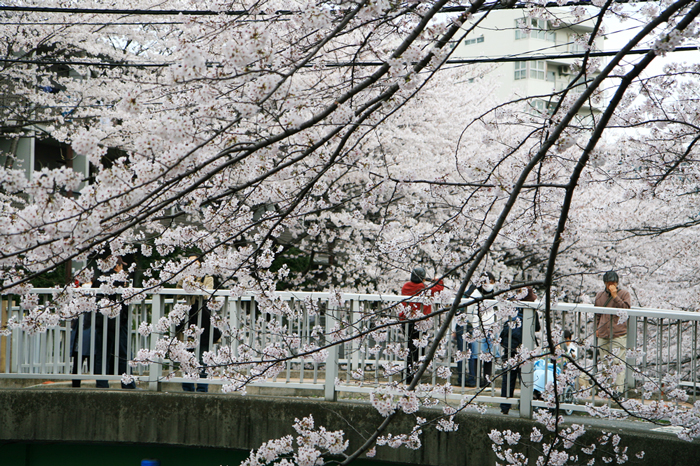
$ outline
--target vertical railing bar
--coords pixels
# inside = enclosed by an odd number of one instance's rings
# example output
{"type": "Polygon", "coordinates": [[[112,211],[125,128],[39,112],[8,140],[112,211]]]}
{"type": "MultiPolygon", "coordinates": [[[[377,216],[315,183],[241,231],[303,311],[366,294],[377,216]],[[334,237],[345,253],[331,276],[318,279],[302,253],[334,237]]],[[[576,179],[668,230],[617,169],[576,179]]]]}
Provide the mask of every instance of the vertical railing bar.
{"type": "Polygon", "coordinates": [[[697,338],[698,328],[698,322],[696,319],[693,323],[693,343],[691,353],[691,372],[693,384],[693,405],[696,401],[697,397],[697,346],[698,342],[697,338]]]}
{"type": "MultiPolygon", "coordinates": [[[[357,341],[354,339],[349,342],[344,344],[344,356],[347,361],[346,366],[346,381],[352,371],[357,369],[359,360],[359,356],[356,351],[357,347],[357,341]]],[[[356,299],[351,299],[349,303],[349,322],[348,331],[354,334],[359,330],[358,328],[360,317],[360,302],[356,299]]]]}
{"type": "MultiPolygon", "coordinates": [[[[292,359],[288,359],[285,364],[286,368],[286,375],[285,379],[286,383],[290,383],[291,379],[292,361],[292,359]]],[[[291,319],[287,319],[287,320],[289,324],[288,332],[292,334],[294,333],[294,331],[291,319]]],[[[301,338],[301,335],[299,335],[299,338],[301,338]]]]}
{"type": "MultiPolygon", "coordinates": [[[[328,350],[328,356],[325,365],[324,396],[326,401],[336,401],[337,397],[337,393],[335,389],[335,380],[338,374],[338,345],[333,345],[328,350]]],[[[325,329],[326,335],[330,336],[330,332],[334,325],[333,320],[337,318],[335,309],[331,309],[330,300],[329,300],[326,307],[326,316],[325,329]]]]}
{"type": "MultiPolygon", "coordinates": [[[[39,332],[38,338],[35,338],[36,342],[35,352],[38,351],[38,355],[34,356],[36,357],[31,360],[31,366],[32,368],[31,373],[36,373],[45,374],[45,365],[47,349],[47,331],[39,332]]],[[[42,305],[45,305],[46,300],[44,296],[42,305]]]]}
{"type": "Polygon", "coordinates": [[[71,339],[71,327],[73,320],[67,320],[62,323],[65,329],[64,333],[63,346],[64,346],[63,361],[63,365],[64,369],[62,373],[67,374],[71,374],[71,366],[70,361],[72,354],[72,347],[70,347],[71,339]]]}
{"type": "MultiPolygon", "coordinates": [[[[145,294],[138,312],[138,322],[144,322],[148,323],[148,311],[145,294]]],[[[147,348],[147,338],[139,333],[136,335],[137,341],[137,346],[140,348],[147,348]]],[[[144,366],[139,364],[138,367],[138,373],[139,377],[143,376],[145,372],[144,366]]],[[[152,307],[152,300],[151,305],[152,307]]]]}
{"type": "MultiPolygon", "coordinates": [[[[636,363],[636,358],[629,358],[629,352],[626,352],[625,363],[625,378],[623,384],[623,393],[632,388],[635,388],[636,384],[635,377],[634,378],[636,363]]],[[[637,346],[638,322],[638,318],[636,316],[628,317],[628,330],[626,342],[626,346],[631,349],[636,350],[637,346]]]]}
{"type": "Polygon", "coordinates": [[[126,359],[126,374],[131,375],[133,374],[131,366],[128,362],[131,360],[132,348],[133,319],[133,313],[136,306],[132,304],[127,306],[127,325],[126,354],[124,355],[126,359]]]}
{"type": "Polygon", "coordinates": [[[681,356],[682,334],[682,323],[680,319],[678,319],[677,330],[677,338],[676,342],[677,352],[677,373],[680,382],[681,372],[681,356]]]}
{"type": "MultiPolygon", "coordinates": [[[[344,376],[346,383],[350,380],[352,371],[358,367],[357,356],[355,349],[357,345],[357,341],[354,339],[349,342],[344,343],[342,347],[345,357],[347,361],[344,373],[344,376]]],[[[348,304],[349,310],[349,321],[348,332],[353,335],[357,333],[358,328],[357,315],[359,315],[359,302],[355,299],[351,299],[348,304]]]]}
{"type": "Polygon", "coordinates": [[[108,324],[109,319],[107,316],[103,316],[102,335],[102,352],[101,357],[102,361],[101,374],[106,376],[107,372],[107,353],[108,341],[108,324]]]}
{"type": "Polygon", "coordinates": [[[231,336],[229,336],[229,343],[232,349],[233,355],[237,354],[239,345],[238,331],[240,327],[240,315],[242,311],[242,299],[243,298],[239,297],[230,303],[233,307],[233,312],[229,311],[229,320],[230,330],[231,336]]]}
{"type": "Polygon", "coordinates": [[[24,374],[26,366],[26,354],[29,350],[29,347],[27,345],[27,335],[23,332],[20,331],[21,340],[20,340],[19,363],[19,372],[24,374]]]}
{"type": "Polygon", "coordinates": [[[34,355],[34,344],[35,336],[31,336],[27,335],[25,338],[25,352],[24,364],[27,373],[33,373],[32,366],[34,355]]]}
{"type": "MultiPolygon", "coordinates": [[[[6,354],[5,361],[5,373],[11,373],[11,363],[13,356],[12,345],[16,335],[16,330],[12,330],[10,334],[4,337],[5,339],[6,354]]],[[[8,299],[7,311],[8,319],[10,318],[10,300],[8,299]]]]}
{"type": "Polygon", "coordinates": [[[647,377],[648,373],[648,364],[647,353],[648,347],[647,343],[648,339],[648,318],[644,316],[643,321],[643,347],[642,370],[644,377],[647,377]]]}
{"type": "Polygon", "coordinates": [[[659,318],[657,321],[657,329],[656,336],[657,334],[656,354],[657,362],[656,367],[658,378],[659,393],[658,396],[660,402],[662,398],[662,378],[663,368],[662,353],[663,331],[663,319],[659,318]]]}
{"type": "MultiPolygon", "coordinates": [[[[11,353],[7,344],[10,340],[11,336],[11,331],[9,334],[0,336],[0,352],[2,352],[1,344],[5,344],[5,367],[0,369],[3,373],[9,373],[8,361],[10,360],[11,353]]],[[[8,320],[10,316],[9,311],[10,304],[9,301],[9,295],[7,295],[7,302],[4,295],[0,295],[0,328],[8,324],[3,318],[6,313],[8,317],[8,320]]]]}
{"type": "Polygon", "coordinates": [[[667,368],[666,373],[670,373],[671,371],[672,358],[671,353],[672,332],[673,326],[672,320],[673,319],[669,318],[668,323],[668,334],[667,357],[667,362],[666,366],[667,368]]]}
{"type": "MultiPolygon", "coordinates": [[[[366,353],[370,354],[370,359],[373,359],[374,363],[375,384],[378,385],[380,384],[380,370],[381,364],[380,355],[377,353],[373,354],[369,353],[369,349],[370,339],[368,338],[365,343],[365,349],[366,353]]],[[[371,342],[376,343],[373,338],[371,342]]]]}
{"type": "MultiPolygon", "coordinates": [[[[160,374],[162,376],[161,361],[152,361],[149,365],[149,390],[154,391],[160,391],[160,374]]],[[[164,312],[164,299],[162,295],[158,293],[154,293],[152,296],[151,315],[151,323],[154,324],[159,321],[164,312]]],[[[159,336],[154,332],[150,333],[149,350],[155,350],[159,336]]]]}
{"type": "MultiPolygon", "coordinates": [[[[255,348],[255,336],[256,316],[255,318],[256,310],[256,302],[253,295],[251,296],[250,305],[250,327],[249,344],[251,348],[255,348]]],[[[247,368],[247,374],[250,375],[251,373],[251,368],[247,368]]]]}
{"type": "Polygon", "coordinates": [[[259,318],[260,324],[260,331],[258,336],[260,345],[259,350],[263,350],[267,345],[269,337],[268,334],[268,320],[267,320],[270,315],[269,313],[264,313],[261,309],[259,318]]]}
{"type": "MultiPolygon", "coordinates": [[[[490,335],[486,342],[490,342],[488,346],[492,359],[490,367],[491,367],[490,374],[488,374],[490,381],[489,385],[491,396],[495,396],[495,387],[494,378],[496,367],[497,358],[495,356],[496,352],[498,351],[496,345],[490,335]]],[[[493,331],[495,325],[496,325],[494,316],[494,322],[491,329],[489,329],[489,332],[493,331]]]]}
{"type": "MultiPolygon", "coordinates": [[[[311,326],[310,321],[311,320],[309,315],[304,308],[300,306],[301,313],[303,322],[303,330],[307,340],[310,345],[312,341],[310,327],[311,326]]],[[[311,365],[312,363],[312,379],[313,383],[316,383],[317,372],[318,368],[318,363],[312,360],[311,365]]]]}
{"type": "MultiPolygon", "coordinates": [[[[533,365],[531,361],[527,361],[522,365],[521,374],[522,383],[520,395],[520,418],[532,419],[533,379],[533,365]]],[[[535,312],[532,308],[524,307],[523,310],[522,335],[522,345],[530,351],[533,347],[534,340],[533,337],[535,312]]]]}
{"type": "Polygon", "coordinates": [[[240,313],[242,306],[242,299],[240,296],[235,299],[229,300],[226,312],[228,312],[229,330],[228,343],[232,352],[231,357],[235,357],[238,351],[238,333],[240,318],[240,313]]]}
{"type": "MultiPolygon", "coordinates": [[[[310,320],[311,320],[307,310],[299,303],[299,307],[301,308],[306,321],[306,327],[305,332],[307,333],[309,341],[311,342],[311,336],[312,330],[310,320]]],[[[318,383],[318,369],[319,363],[315,361],[313,363],[313,382],[314,384],[318,383]]],[[[316,320],[314,318],[314,323],[316,320]]]]}
{"type": "Polygon", "coordinates": [[[56,327],[52,327],[47,329],[46,334],[46,344],[45,361],[44,366],[42,372],[47,375],[55,373],[54,371],[56,363],[55,340],[56,335],[55,331],[56,327]]]}
{"type": "MultiPolygon", "coordinates": [[[[13,329],[13,339],[14,349],[11,353],[14,357],[13,356],[14,366],[14,373],[22,373],[23,332],[19,328],[13,329]]],[[[13,310],[15,313],[17,318],[17,322],[21,322],[22,316],[18,305],[16,311],[12,304],[13,300],[11,298],[10,302],[10,306],[8,309],[8,318],[12,318],[13,310]]]]}
{"type": "MultiPolygon", "coordinates": [[[[507,359],[507,361],[513,357],[513,353],[518,354],[514,351],[512,338],[513,328],[507,321],[505,325],[508,325],[508,347],[507,345],[508,354],[504,355],[507,359]]],[[[511,398],[510,387],[511,384],[515,385],[517,381],[512,381],[511,379],[514,375],[510,369],[510,365],[508,365],[507,377],[506,381],[507,385],[506,393],[508,398],[511,398]]],[[[523,388],[521,386],[521,391],[523,388]]]]}
{"type": "Polygon", "coordinates": [[[38,369],[40,374],[46,374],[46,362],[48,350],[48,330],[40,333],[39,336],[39,342],[38,340],[39,348],[38,369]]]}
{"type": "MultiPolygon", "coordinates": [[[[431,375],[431,384],[436,387],[437,384],[437,373],[436,371],[439,364],[434,361],[430,375],[431,375]]],[[[438,325],[439,318],[432,317],[433,340],[436,340],[439,328],[439,323],[438,325]]],[[[421,348],[419,354],[425,355],[425,348],[421,348]]],[[[434,307],[437,304],[433,304],[434,307]]],[[[420,362],[420,355],[419,360],[420,362]]]]}
{"type": "MultiPolygon", "coordinates": [[[[199,329],[203,329],[202,321],[203,309],[204,300],[199,295],[193,297],[193,302],[195,303],[197,316],[196,324],[199,329]]],[[[201,358],[201,354],[202,340],[201,335],[200,337],[194,351],[197,364],[200,364],[201,358]]]]}
{"type": "MultiPolygon", "coordinates": [[[[216,306],[214,304],[210,309],[207,304],[211,303],[216,302],[216,298],[213,293],[207,292],[206,296],[205,294],[206,299],[203,299],[202,307],[206,306],[209,311],[209,322],[203,323],[209,328],[208,343],[207,347],[209,352],[212,352],[214,349],[214,343],[213,339],[214,331],[214,326],[212,322],[212,319],[217,311],[215,310],[216,306]]],[[[206,367],[206,363],[203,360],[203,350],[201,353],[202,357],[201,361],[202,361],[203,368],[206,367]]],[[[202,314],[204,313],[202,308],[202,314]]],[[[208,376],[208,372],[206,375],[208,376]]]]}
{"type": "Polygon", "coordinates": [[[56,374],[60,373],[61,360],[61,356],[60,345],[63,339],[62,336],[62,331],[61,322],[57,326],[52,329],[53,339],[53,368],[52,373],[56,374]]]}
{"type": "MultiPolygon", "coordinates": [[[[364,383],[365,378],[364,371],[366,367],[366,353],[363,351],[361,351],[362,346],[366,337],[357,343],[357,349],[360,367],[363,373],[361,383],[364,383]]],[[[388,339],[395,338],[391,332],[395,329],[391,328],[390,327],[389,332],[388,339]]],[[[369,303],[365,303],[364,307],[365,309],[365,315],[367,315],[369,303]]],[[[371,325],[371,319],[367,323],[368,326],[371,325]]],[[[372,318],[376,318],[375,314],[372,318]]],[[[364,331],[364,328],[359,329],[364,331]]],[[[392,339],[391,342],[396,341],[392,339]]],[[[391,375],[389,379],[391,382],[391,375]]]]}
{"type": "MultiPolygon", "coordinates": [[[[308,339],[308,335],[305,334],[304,329],[303,322],[304,316],[303,314],[298,318],[296,320],[296,325],[298,329],[299,334],[301,338],[302,344],[309,343],[308,339]]],[[[300,362],[299,378],[299,382],[302,383],[304,382],[306,361],[303,357],[300,362]]]]}
{"type": "MultiPolygon", "coordinates": [[[[592,367],[592,371],[597,382],[599,378],[598,375],[598,362],[600,356],[599,345],[597,334],[597,327],[595,323],[596,312],[594,312],[592,324],[592,330],[594,341],[595,342],[594,347],[592,367]]],[[[597,388],[592,390],[592,398],[591,396],[593,406],[595,406],[595,401],[597,393],[597,388]]]]}
{"type": "Polygon", "coordinates": [[[76,374],[82,375],[83,357],[84,359],[83,350],[83,341],[84,339],[83,330],[85,314],[80,314],[78,321],[78,326],[76,330],[77,340],[77,346],[76,357],[79,359],[74,363],[77,368],[76,374]]]}
{"type": "MultiPolygon", "coordinates": [[[[408,362],[411,358],[410,353],[410,348],[409,344],[411,337],[409,330],[409,323],[405,322],[402,326],[404,331],[404,336],[406,343],[406,347],[409,352],[409,356],[405,359],[406,363],[404,374],[404,376],[407,376],[409,372],[408,362]]],[[[375,363],[375,379],[377,384],[379,383],[378,370],[378,365],[379,364],[375,363]]]]}
{"type": "Polygon", "coordinates": [[[95,322],[98,311],[92,311],[91,315],[90,330],[89,354],[88,355],[89,360],[88,367],[88,371],[89,375],[94,375],[94,370],[95,338],[95,322]]]}
{"type": "MultiPolygon", "coordinates": [[[[119,315],[114,318],[115,322],[114,329],[114,349],[113,368],[113,375],[123,375],[119,373],[120,342],[121,338],[121,313],[125,312],[123,303],[119,303],[120,309],[119,315]]],[[[117,299],[123,300],[123,296],[121,296],[117,299]]],[[[128,306],[126,311],[128,313],[128,306]]]]}

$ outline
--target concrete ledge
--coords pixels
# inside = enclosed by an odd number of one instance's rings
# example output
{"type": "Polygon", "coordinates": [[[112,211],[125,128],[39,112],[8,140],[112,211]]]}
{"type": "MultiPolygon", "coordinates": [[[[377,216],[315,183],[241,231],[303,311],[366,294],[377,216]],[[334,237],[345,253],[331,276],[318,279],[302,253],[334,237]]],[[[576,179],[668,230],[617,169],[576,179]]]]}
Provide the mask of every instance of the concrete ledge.
{"type": "MultiPolygon", "coordinates": [[[[295,435],[292,426],[294,419],[312,414],[317,426],[323,426],[330,430],[344,430],[352,448],[358,446],[383,419],[368,403],[339,402],[273,397],[200,394],[157,393],[148,391],[39,389],[7,390],[0,391],[0,440],[9,441],[40,442],[65,441],[69,442],[151,444],[242,449],[247,450],[259,447],[262,442],[287,435],[295,435]]],[[[521,432],[526,439],[535,423],[510,416],[465,413],[457,416],[459,432],[443,433],[431,427],[425,429],[422,437],[423,447],[416,451],[379,447],[376,459],[407,464],[440,465],[493,465],[496,459],[487,435],[492,429],[508,429],[521,432]]],[[[700,444],[683,442],[671,435],[625,428],[622,444],[629,447],[628,455],[632,460],[636,451],[645,450],[644,464],[665,465],[695,465],[700,455],[700,444]]],[[[402,414],[393,423],[389,431],[396,434],[411,432],[415,417],[402,414]]],[[[601,435],[601,428],[589,428],[584,444],[601,435]]],[[[420,415],[429,419],[438,415],[439,411],[425,411],[420,415]]],[[[527,448],[523,446],[522,453],[528,454],[527,448]]],[[[617,432],[621,429],[604,429],[617,432]]]]}

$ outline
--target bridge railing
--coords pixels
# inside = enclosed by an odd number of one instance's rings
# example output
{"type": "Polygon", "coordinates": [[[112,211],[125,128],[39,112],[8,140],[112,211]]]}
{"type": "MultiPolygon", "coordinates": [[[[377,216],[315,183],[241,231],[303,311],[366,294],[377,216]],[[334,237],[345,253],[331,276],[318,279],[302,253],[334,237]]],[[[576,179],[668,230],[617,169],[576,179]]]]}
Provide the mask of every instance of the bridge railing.
{"type": "MultiPolygon", "coordinates": [[[[168,359],[133,368],[123,363],[143,348],[154,349],[160,334],[154,332],[146,336],[139,332],[141,322],[155,324],[188,296],[195,296],[201,306],[206,298],[215,302],[212,313],[224,332],[220,341],[214,341],[214,332],[208,332],[208,341],[199,343],[194,350],[199,358],[204,348],[215,351],[222,345],[231,345],[235,354],[243,347],[253,355],[258,354],[269,344],[289,342],[278,332],[282,327],[288,336],[296,333],[296,352],[315,345],[328,348],[326,359],[293,357],[284,363],[284,368],[276,377],[251,385],[316,390],[327,399],[335,399],[339,392],[368,393],[380,386],[403,381],[406,358],[400,347],[405,346],[407,331],[405,322],[394,323],[404,296],[339,293],[279,292],[276,297],[279,314],[264,313],[259,310],[259,298],[253,295],[233,296],[226,291],[191,293],[178,289],[164,289],[156,293],[140,294],[125,307],[121,318],[106,318],[94,312],[35,331],[14,327],[7,335],[0,337],[0,378],[62,380],[121,380],[120,360],[124,370],[154,390],[164,381],[189,382],[168,359]]],[[[698,384],[696,351],[700,313],[640,308],[626,310],[629,317],[627,347],[641,350],[627,358],[626,387],[631,388],[649,381],[658,385],[658,396],[663,397],[664,376],[675,372],[695,399],[698,384]]],[[[484,374],[486,354],[476,364],[477,375],[489,376],[485,384],[476,376],[477,387],[466,387],[467,360],[458,365],[455,356],[462,356],[449,331],[433,363],[422,379],[438,398],[458,400],[466,396],[477,402],[519,404],[521,416],[530,416],[533,407],[547,406],[544,401],[533,400],[534,375],[531,361],[522,367],[520,394],[514,398],[502,398],[498,386],[507,373],[505,364],[496,358],[489,374],[484,374]],[[452,374],[446,388],[447,368],[452,374]]],[[[569,329],[579,344],[576,361],[592,374],[600,370],[602,357],[595,337],[594,318],[596,314],[617,314],[617,309],[596,308],[590,305],[560,303],[553,307],[552,322],[555,327],[569,329]]],[[[523,346],[531,348],[544,343],[544,320],[540,317],[542,330],[535,332],[534,316],[541,313],[542,303],[519,303],[524,309],[523,346]]],[[[18,296],[2,296],[2,326],[13,320],[19,322],[27,312],[18,296]]],[[[444,316],[435,312],[425,325],[428,332],[437,333],[444,316]]],[[[49,313],[54,289],[34,290],[49,313]]],[[[499,335],[504,323],[496,321],[491,332],[492,339],[499,335]]],[[[564,408],[576,410],[586,409],[582,403],[566,403],[564,408]]],[[[226,384],[224,380],[215,378],[200,381],[212,384],[226,384]]],[[[551,382],[546,371],[540,385],[551,382]]],[[[498,306],[497,301],[484,301],[485,306],[498,306]]],[[[203,323],[199,312],[196,323],[201,327],[203,323]]],[[[594,391],[588,401],[596,403],[594,391]]],[[[492,348],[502,351],[494,340],[492,348]]]]}

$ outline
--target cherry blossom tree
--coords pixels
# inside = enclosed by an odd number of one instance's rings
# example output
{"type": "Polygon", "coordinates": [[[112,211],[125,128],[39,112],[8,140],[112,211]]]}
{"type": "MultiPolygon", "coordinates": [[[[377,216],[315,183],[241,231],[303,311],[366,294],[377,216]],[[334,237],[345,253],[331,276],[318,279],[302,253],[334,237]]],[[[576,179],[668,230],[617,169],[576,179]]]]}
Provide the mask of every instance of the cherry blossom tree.
{"type": "MultiPolygon", "coordinates": [[[[414,414],[431,400],[419,377],[445,355],[451,322],[462,314],[461,296],[484,268],[500,272],[500,317],[512,316],[521,285],[510,286],[524,275],[543,294],[546,340],[538,347],[521,349],[514,364],[560,354],[561,328],[556,327],[550,306],[559,299],[579,300],[597,288],[601,271],[619,269],[639,305],[695,309],[699,290],[696,277],[697,179],[697,65],[669,64],[659,76],[643,74],[653,61],[695,38],[700,6],[689,0],[654,2],[626,8],[611,0],[570,6],[478,1],[459,7],[448,1],[404,2],[165,1],[154,6],[141,0],[119,2],[120,10],[97,0],[72,8],[59,1],[15,2],[2,6],[2,113],[1,136],[10,142],[3,156],[0,233],[0,291],[23,296],[24,320],[3,326],[34,332],[97,309],[114,317],[119,303],[84,295],[72,287],[57,288],[53,302],[40,304],[30,281],[70,261],[88,264],[75,274],[81,283],[93,275],[91,257],[99,254],[102,273],[112,270],[119,255],[138,254],[151,260],[142,289],[117,287],[127,272],[110,275],[99,287],[105,296],[118,292],[128,302],[190,277],[212,276],[235,296],[254,292],[263,314],[292,315],[295,311],[274,297],[278,281],[337,291],[396,291],[414,264],[422,263],[449,283],[430,317],[414,316],[427,352],[412,381],[376,391],[371,400],[386,419],[363,445],[347,445],[341,432],[329,432],[306,417],[294,426],[300,438],[271,441],[252,454],[250,463],[315,464],[326,455],[344,455],[344,464],[380,446],[419,448],[421,429],[455,430],[454,413],[474,405],[444,406],[442,417],[428,420],[414,414]],[[633,19],[641,24],[638,34],[605,62],[586,53],[576,67],[575,85],[547,96],[554,106],[543,115],[528,111],[522,98],[506,103],[492,101],[493,83],[483,78],[490,65],[450,66],[451,48],[475,28],[474,13],[516,7],[527,9],[529,15],[555,21],[564,12],[596,25],[582,43],[588,47],[603,33],[606,18],[633,19]],[[16,142],[23,137],[52,138],[89,160],[89,172],[19,166],[16,142]],[[271,265],[291,248],[326,253],[336,259],[319,275],[271,265]],[[577,117],[584,106],[607,88],[610,98],[604,110],[583,123],[577,117]],[[416,427],[410,434],[386,432],[397,411],[416,415],[416,427]],[[174,253],[195,250],[199,260],[174,253]],[[650,49],[640,56],[631,52],[642,46],[650,49]],[[429,333],[433,318],[440,330],[429,333]]],[[[270,330],[285,336],[285,345],[265,347],[261,352],[225,346],[203,356],[208,373],[226,379],[226,390],[243,390],[248,383],[276,376],[286,360],[303,354],[323,362],[329,346],[366,335],[335,332],[304,348],[281,327],[270,330]]],[[[528,440],[518,433],[494,431],[490,436],[499,459],[507,464],[526,464],[516,445],[529,441],[543,451],[537,464],[574,464],[586,461],[567,453],[577,446],[584,456],[596,446],[580,445],[583,426],[563,427],[555,393],[584,370],[578,366],[556,380],[548,397],[555,411],[536,414],[546,433],[534,428],[528,440]]],[[[184,320],[187,309],[178,304],[159,322],[141,325],[141,332],[163,335],[156,349],[139,352],[134,364],[168,358],[189,374],[199,374],[200,364],[170,330],[184,320]]],[[[624,413],[653,421],[668,416],[684,428],[683,437],[697,437],[698,409],[617,399],[624,413]]],[[[616,437],[600,439],[620,462],[629,455],[616,437]]],[[[402,324],[396,317],[383,317],[373,334],[402,324]]],[[[588,374],[604,393],[611,393],[605,376],[588,374]]],[[[591,414],[611,416],[611,410],[591,408],[591,414]]],[[[187,279],[182,286],[195,291],[198,281],[187,279]]],[[[673,399],[683,400],[683,392],[670,390],[673,399]]],[[[497,338],[500,328],[481,331],[497,338]]]]}

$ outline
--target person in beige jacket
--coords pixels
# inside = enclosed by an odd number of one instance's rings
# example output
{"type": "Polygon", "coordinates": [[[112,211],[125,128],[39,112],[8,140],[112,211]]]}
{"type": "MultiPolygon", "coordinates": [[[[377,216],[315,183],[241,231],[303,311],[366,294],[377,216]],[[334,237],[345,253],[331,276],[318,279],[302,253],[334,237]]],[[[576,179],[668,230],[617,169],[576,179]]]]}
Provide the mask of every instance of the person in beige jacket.
{"type": "MultiPolygon", "coordinates": [[[[626,359],[627,321],[619,322],[620,316],[607,314],[595,314],[596,335],[601,358],[611,354],[615,355],[613,365],[625,365],[626,359]]],[[[631,297],[628,291],[619,288],[619,278],[617,272],[609,271],[604,274],[603,279],[606,288],[597,294],[595,300],[595,306],[600,307],[624,309],[631,309],[631,297]]],[[[625,370],[616,375],[613,390],[618,394],[624,391],[625,371],[625,370]]]]}

